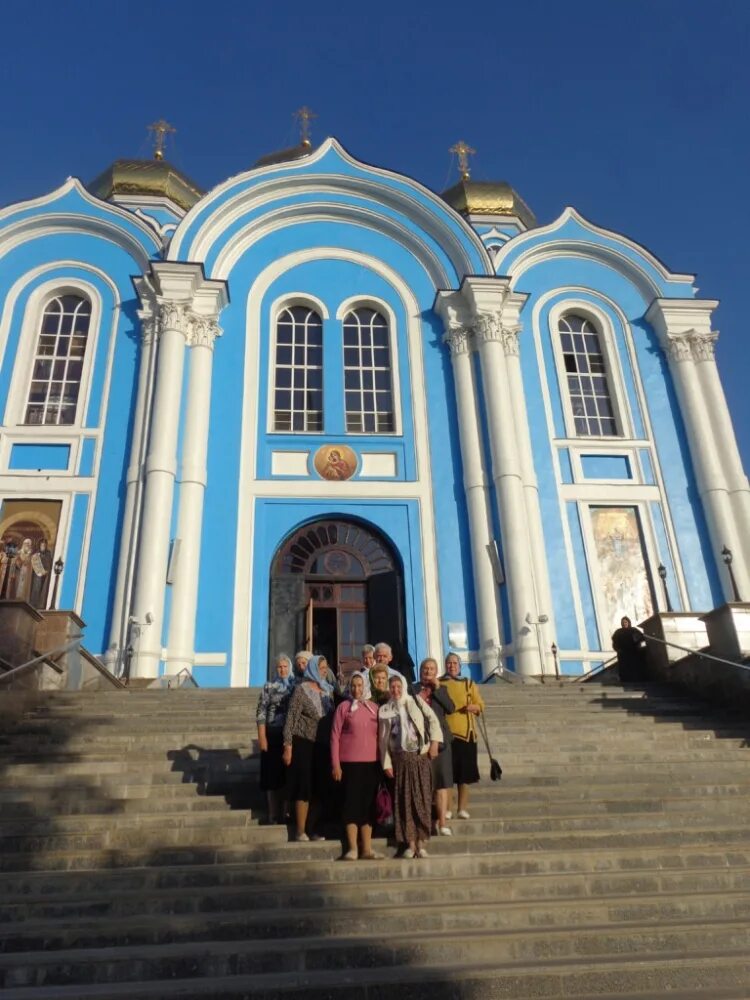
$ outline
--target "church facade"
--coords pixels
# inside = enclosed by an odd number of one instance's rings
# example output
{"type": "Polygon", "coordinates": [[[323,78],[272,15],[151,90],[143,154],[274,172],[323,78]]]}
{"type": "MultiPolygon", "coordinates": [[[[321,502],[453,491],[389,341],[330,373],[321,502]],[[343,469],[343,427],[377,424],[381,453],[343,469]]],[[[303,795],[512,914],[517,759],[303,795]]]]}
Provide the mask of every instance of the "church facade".
{"type": "Polygon", "coordinates": [[[693,275],[675,273],[633,240],[593,225],[571,208],[543,227],[509,185],[463,179],[441,197],[405,175],[364,164],[330,138],[314,149],[303,143],[203,193],[165,161],[118,161],[87,187],[72,177],[50,194],[0,210],[0,598],[75,609],[86,623],[85,645],[118,672],[146,679],[188,668],[202,686],[243,686],[262,682],[275,655],[311,644],[345,668],[354,664],[363,641],[389,641],[400,664],[457,650],[481,677],[501,664],[524,675],[583,673],[611,656],[610,636],[624,614],[637,621],[664,609],[705,611],[750,592],[750,494],[714,358],[713,300],[698,298],[693,275]]]}

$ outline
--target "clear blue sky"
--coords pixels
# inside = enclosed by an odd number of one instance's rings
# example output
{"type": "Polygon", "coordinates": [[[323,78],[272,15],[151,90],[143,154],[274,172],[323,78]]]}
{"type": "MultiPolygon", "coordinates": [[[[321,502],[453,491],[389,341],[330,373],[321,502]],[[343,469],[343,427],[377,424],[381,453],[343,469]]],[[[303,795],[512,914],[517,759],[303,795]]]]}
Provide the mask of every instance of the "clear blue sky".
{"type": "Polygon", "coordinates": [[[746,466],[750,467],[749,319],[747,305],[750,220],[748,181],[750,66],[750,4],[743,0],[565,0],[497,0],[357,3],[287,0],[261,4],[240,0],[145,2],[6,0],[2,7],[0,204],[44,193],[72,174],[89,181],[114,158],[149,155],[145,125],[163,115],[179,128],[170,158],[205,188],[250,166],[259,155],[294,142],[291,111],[306,103],[318,113],[313,139],[333,133],[356,157],[409,174],[440,191],[454,178],[448,148],[459,137],[477,148],[473,177],[509,180],[521,192],[541,222],[549,222],[569,203],[593,221],[634,237],[677,271],[697,272],[701,295],[720,299],[718,359],[746,466]]]}

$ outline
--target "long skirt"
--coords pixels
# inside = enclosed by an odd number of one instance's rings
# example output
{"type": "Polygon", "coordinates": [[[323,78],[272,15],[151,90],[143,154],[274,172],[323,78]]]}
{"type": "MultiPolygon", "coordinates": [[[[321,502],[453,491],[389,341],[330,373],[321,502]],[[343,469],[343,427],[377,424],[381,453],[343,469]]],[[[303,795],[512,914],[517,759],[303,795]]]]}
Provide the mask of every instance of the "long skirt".
{"type": "Polygon", "coordinates": [[[451,788],[454,783],[453,778],[452,751],[452,746],[449,742],[431,761],[433,791],[451,788]]]}
{"type": "Polygon", "coordinates": [[[451,745],[453,764],[453,782],[458,785],[472,784],[478,782],[480,778],[477,760],[477,742],[462,740],[454,738],[451,745]]]}
{"type": "Polygon", "coordinates": [[[322,744],[295,736],[292,745],[292,761],[287,771],[287,797],[289,801],[310,801],[314,798],[324,798],[330,782],[330,761],[328,748],[322,744]]]}
{"type": "Polygon", "coordinates": [[[394,789],[394,832],[396,840],[401,843],[408,843],[429,838],[431,825],[431,811],[432,789],[431,763],[427,755],[414,752],[393,752],[394,789]]]}
{"type": "Polygon", "coordinates": [[[260,786],[263,791],[276,791],[282,789],[285,785],[287,776],[285,767],[282,759],[283,747],[283,730],[281,726],[276,728],[267,728],[268,750],[261,752],[260,763],[260,786]]]}
{"type": "Polygon", "coordinates": [[[377,762],[342,762],[341,766],[343,774],[342,781],[343,799],[341,813],[344,824],[373,825],[375,800],[382,774],[381,765],[377,762]]]}

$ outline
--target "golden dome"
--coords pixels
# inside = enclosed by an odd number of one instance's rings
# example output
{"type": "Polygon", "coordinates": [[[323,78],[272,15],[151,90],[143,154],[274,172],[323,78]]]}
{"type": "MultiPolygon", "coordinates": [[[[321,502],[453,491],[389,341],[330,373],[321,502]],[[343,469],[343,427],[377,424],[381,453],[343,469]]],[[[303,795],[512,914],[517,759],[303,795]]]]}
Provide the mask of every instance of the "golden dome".
{"type": "Polygon", "coordinates": [[[464,216],[473,215],[485,215],[517,217],[528,229],[536,225],[536,218],[518,193],[505,181],[495,182],[475,181],[468,179],[463,179],[442,194],[442,198],[457,211],[464,216]]]}
{"type": "Polygon", "coordinates": [[[203,196],[204,192],[187,177],[164,159],[138,160],[124,159],[116,161],[88,185],[89,190],[95,195],[105,200],[117,194],[166,197],[187,211],[203,196]]]}

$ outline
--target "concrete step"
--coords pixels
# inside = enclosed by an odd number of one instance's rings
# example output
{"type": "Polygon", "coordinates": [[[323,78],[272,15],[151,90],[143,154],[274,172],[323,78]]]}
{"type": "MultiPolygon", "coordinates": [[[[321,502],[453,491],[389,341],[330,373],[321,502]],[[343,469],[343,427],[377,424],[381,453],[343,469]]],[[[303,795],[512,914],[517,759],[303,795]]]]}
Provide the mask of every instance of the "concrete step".
{"type": "Polygon", "coordinates": [[[82,876],[68,878],[70,892],[41,896],[37,893],[6,894],[0,905],[0,939],[18,929],[28,931],[28,922],[42,922],[48,932],[53,931],[51,921],[83,921],[95,919],[163,918],[185,915],[252,913],[263,911],[270,926],[276,918],[285,919],[302,907],[316,912],[346,908],[403,906],[405,902],[443,910],[447,890],[452,904],[528,907],[533,919],[541,918],[548,904],[553,906],[616,907],[623,921],[626,906],[636,915],[641,904],[650,912],[655,903],[665,903],[673,917],[682,905],[702,907],[710,898],[728,899],[744,909],[750,897],[750,868],[739,866],[731,868],[643,869],[600,874],[596,872],[552,872],[539,876],[524,874],[495,878],[467,873],[457,879],[442,872],[439,865],[421,866],[419,878],[397,878],[370,870],[357,877],[345,879],[294,881],[294,871],[285,880],[261,882],[256,873],[246,872],[246,879],[229,884],[195,886],[156,885],[144,880],[133,890],[121,886],[106,892],[107,878],[94,889],[86,886],[82,876]]]}
{"type": "Polygon", "coordinates": [[[0,954],[0,985],[7,990],[28,986],[68,985],[74,977],[77,984],[246,975],[278,975],[306,972],[351,972],[379,965],[413,967],[454,968],[458,949],[464,968],[485,964],[591,961],[611,961],[624,954],[643,962],[713,952],[750,963],[750,923],[746,919],[691,923],[687,921],[663,921],[655,926],[609,925],[559,929],[550,928],[495,931],[473,930],[470,935],[436,930],[393,933],[364,916],[361,931],[335,937],[319,936],[304,938],[304,948],[293,948],[287,939],[191,941],[159,945],[126,945],[81,949],[0,954]]]}
{"type": "Polygon", "coordinates": [[[430,969],[380,966],[373,970],[357,970],[356,977],[334,973],[293,973],[280,976],[232,976],[197,979],[30,988],[4,991],[4,1000],[119,1000],[124,997],[138,1000],[178,997],[182,1000],[274,1000],[286,996],[315,1000],[391,1000],[394,996],[417,1000],[455,1000],[459,997],[477,1000],[535,1000],[540,997],[564,997],[570,1000],[649,1000],[668,994],[672,1000],[747,1000],[746,983],[750,963],[734,957],[698,956],[686,962],[678,958],[653,961],[623,958],[617,961],[519,964],[506,968],[476,965],[470,970],[430,969]],[[624,982],[633,987],[626,993],[621,989],[624,982]]]}
{"type": "Polygon", "coordinates": [[[308,938],[371,935],[376,927],[387,928],[388,936],[407,940],[416,926],[420,933],[452,933],[458,937],[478,931],[483,933],[513,931],[570,930],[574,933],[592,927],[607,929],[611,925],[626,934],[644,924],[671,924],[678,928],[683,924],[747,921],[750,916],[750,892],[745,891],[629,897],[511,902],[483,901],[475,896],[465,902],[453,899],[451,879],[447,879],[427,898],[402,892],[396,901],[380,905],[358,899],[356,893],[334,906],[312,905],[303,892],[294,905],[285,910],[252,908],[244,910],[171,914],[166,921],[163,914],[102,919],[81,917],[54,921],[33,919],[11,928],[0,927],[0,953],[108,948],[122,945],[154,945],[212,941],[274,941],[290,939],[303,948],[308,938]],[[450,896],[450,906],[440,905],[450,896]]]}

